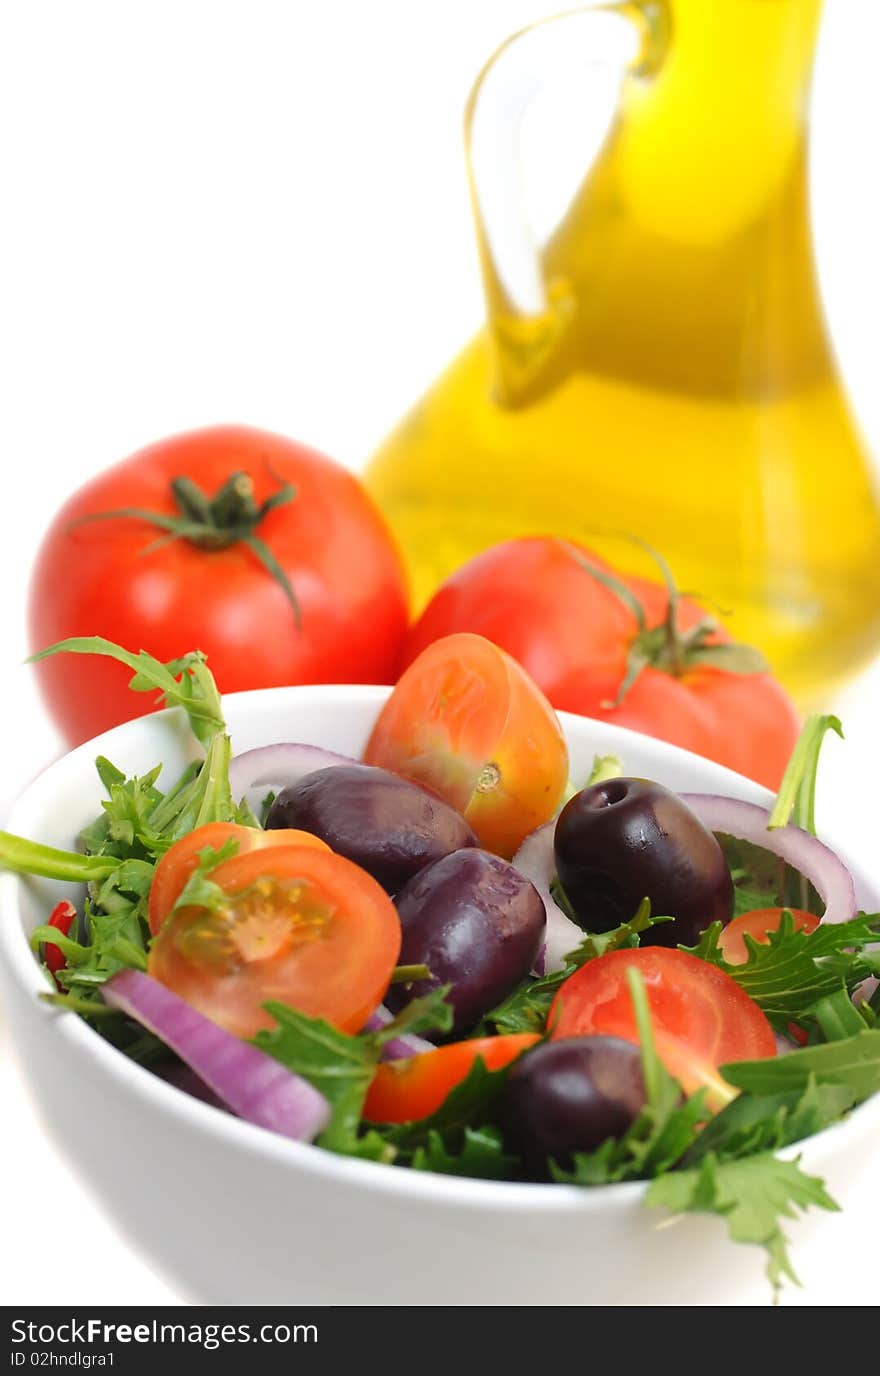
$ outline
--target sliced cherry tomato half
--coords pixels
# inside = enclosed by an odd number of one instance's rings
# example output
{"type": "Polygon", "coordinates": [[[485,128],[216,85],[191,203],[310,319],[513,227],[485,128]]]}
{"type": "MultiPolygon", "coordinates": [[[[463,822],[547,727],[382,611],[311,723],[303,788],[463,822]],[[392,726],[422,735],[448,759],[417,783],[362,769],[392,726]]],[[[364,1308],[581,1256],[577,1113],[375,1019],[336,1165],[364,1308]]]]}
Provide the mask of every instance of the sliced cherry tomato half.
{"type": "Polygon", "coordinates": [[[766,943],[770,935],[778,930],[784,911],[790,911],[794,922],[795,930],[802,930],[809,934],[820,925],[820,918],[804,910],[777,908],[765,908],[742,914],[731,921],[722,931],[719,941],[719,950],[727,963],[733,965],[746,963],[749,955],[745,940],[746,934],[759,943],[766,943]]]}
{"type": "Polygon", "coordinates": [[[732,1061],[768,1058],[777,1054],[773,1030],[761,1009],[741,988],[733,978],[711,964],[679,950],[653,947],[612,952],[588,962],[564,982],[552,1004],[548,1022],[552,1038],[604,1034],[639,1041],[627,973],[636,968],[643,978],[650,1009],[657,1052],[666,1067],[689,1094],[704,1086],[708,1089],[707,1104],[719,1109],[735,1095],[717,1071],[720,1066],[732,1061]]]}
{"type": "Polygon", "coordinates": [[[490,1071],[502,1069],[541,1039],[535,1034],[522,1033],[457,1042],[408,1058],[386,1062],[379,1066],[366,1097],[364,1115],[368,1120],[379,1123],[401,1123],[422,1119],[436,1111],[455,1087],[465,1080],[479,1056],[490,1071]]]}
{"type": "Polygon", "coordinates": [[[205,824],[194,830],[175,843],[157,863],[151,886],[149,901],[149,922],[151,933],[156,935],[171,911],[185,885],[197,867],[199,853],[206,849],[218,850],[232,838],[238,842],[238,855],[251,850],[282,845],[310,846],[326,851],[330,849],[321,839],[307,832],[291,829],[281,829],[266,831],[231,823],[218,823],[205,824]]]}
{"type": "Polygon", "coordinates": [[[243,852],[217,866],[210,878],[225,891],[227,902],[217,909],[192,906],[175,908],[153,941],[148,962],[149,973],[218,1024],[245,1038],[274,1023],[262,1005],[277,1000],[348,1032],[357,1032],[382,1000],[397,960],[402,939],[399,920],[391,899],[370,875],[343,857],[314,847],[277,845],[243,852]]]}
{"type": "MultiPolygon", "coordinates": [[[[76,908],[68,900],[62,900],[55,906],[46,924],[58,930],[61,935],[67,936],[77,916],[76,908]]],[[[65,966],[67,962],[60,948],[52,943],[48,942],[43,945],[42,952],[43,961],[50,972],[57,987],[62,988],[56,976],[65,966]]]]}
{"type": "Polygon", "coordinates": [[[552,707],[533,681],[511,657],[483,637],[463,632],[430,644],[405,672],[382,710],[366,748],[365,762],[391,770],[427,787],[465,816],[485,848],[509,858],[527,835],[552,817],[562,798],[568,778],[568,754],[562,730],[552,707]]]}

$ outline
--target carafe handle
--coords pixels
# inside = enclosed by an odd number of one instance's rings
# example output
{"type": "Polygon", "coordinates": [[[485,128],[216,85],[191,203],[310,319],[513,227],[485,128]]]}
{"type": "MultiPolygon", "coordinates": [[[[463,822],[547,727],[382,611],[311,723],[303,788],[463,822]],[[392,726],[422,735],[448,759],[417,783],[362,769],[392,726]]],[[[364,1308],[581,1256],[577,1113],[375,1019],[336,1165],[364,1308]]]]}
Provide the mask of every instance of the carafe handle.
{"type": "Polygon", "coordinates": [[[551,80],[582,74],[587,66],[611,66],[622,76],[652,67],[666,6],[659,3],[598,3],[546,19],[513,35],[497,50],[480,73],[469,98],[465,116],[465,136],[471,194],[478,235],[491,338],[495,346],[496,390],[511,405],[528,398],[571,316],[571,304],[564,281],[547,282],[540,247],[527,217],[520,160],[522,125],[530,105],[551,80]]]}

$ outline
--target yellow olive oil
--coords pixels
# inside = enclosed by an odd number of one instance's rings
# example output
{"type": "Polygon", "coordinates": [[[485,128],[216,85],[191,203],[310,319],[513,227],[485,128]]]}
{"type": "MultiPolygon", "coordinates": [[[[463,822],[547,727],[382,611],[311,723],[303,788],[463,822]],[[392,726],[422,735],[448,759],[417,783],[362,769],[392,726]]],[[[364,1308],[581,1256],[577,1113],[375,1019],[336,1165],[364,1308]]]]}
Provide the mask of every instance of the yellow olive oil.
{"type": "Polygon", "coordinates": [[[494,267],[488,239],[481,242],[489,305],[488,324],[407,416],[372,461],[366,479],[403,544],[419,605],[460,562],[498,540],[529,533],[556,533],[582,539],[625,567],[651,573],[648,559],[615,534],[637,535],[663,551],[682,587],[721,607],[736,638],[756,643],[802,703],[814,702],[868,659],[880,640],[880,516],[870,466],[839,378],[826,331],[814,270],[807,195],[807,100],[822,0],[672,0],[626,8],[644,18],[648,58],[625,78],[618,113],[601,153],[541,257],[548,305],[531,318],[513,310],[494,267]]]}

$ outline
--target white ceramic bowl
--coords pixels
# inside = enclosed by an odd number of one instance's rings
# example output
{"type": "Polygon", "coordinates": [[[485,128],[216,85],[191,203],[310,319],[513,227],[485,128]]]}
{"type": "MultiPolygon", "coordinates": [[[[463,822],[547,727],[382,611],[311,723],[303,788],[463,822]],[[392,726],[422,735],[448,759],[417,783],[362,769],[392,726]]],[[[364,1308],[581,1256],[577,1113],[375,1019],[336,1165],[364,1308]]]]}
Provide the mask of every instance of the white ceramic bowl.
{"type": "MultiPolygon", "coordinates": [[[[26,936],[70,887],[3,874],[0,878],[0,970],[16,1046],[45,1119],[58,1144],[132,1240],[185,1296],[201,1303],[515,1305],[762,1303],[770,1299],[760,1251],[730,1243],[718,1219],[690,1216],[664,1228],[665,1216],[641,1208],[642,1185],[622,1185],[585,1190],[564,1186],[485,1182],[424,1174],[345,1158],[280,1139],[196,1101],[124,1058],[74,1015],[59,1013],[37,998],[45,986],[26,936]]],[[[196,752],[181,715],[167,711],[119,727],[58,761],[26,789],[9,820],[8,830],[60,846],[71,846],[78,829],[97,813],[102,791],[92,761],[103,753],[131,775],[164,761],[168,781],[196,752]]],[[[224,703],[235,751],[282,740],[302,740],[358,756],[388,689],[366,687],[303,687],[236,694],[224,703]]],[[[585,778],[595,752],[619,754],[628,772],[655,778],[676,789],[717,792],[766,803],[766,791],[732,773],[662,742],[564,714],[574,780],[585,778]]],[[[804,1167],[822,1176],[844,1207],[880,1129],[879,1095],[848,1119],[800,1146],[804,1167]]],[[[808,1283],[821,1284],[822,1263],[834,1252],[836,1217],[814,1212],[791,1227],[794,1257],[808,1283]]],[[[851,856],[862,905],[880,909],[880,892],[851,856]]]]}

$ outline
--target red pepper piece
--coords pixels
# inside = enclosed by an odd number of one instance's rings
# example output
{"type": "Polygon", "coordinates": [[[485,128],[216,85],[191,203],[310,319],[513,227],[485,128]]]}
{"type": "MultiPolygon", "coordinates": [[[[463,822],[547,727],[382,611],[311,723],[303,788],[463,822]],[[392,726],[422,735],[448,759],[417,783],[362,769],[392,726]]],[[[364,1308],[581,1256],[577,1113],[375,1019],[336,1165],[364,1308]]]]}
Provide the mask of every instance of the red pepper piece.
{"type": "MultiPolygon", "coordinates": [[[[76,908],[68,900],[63,900],[57,904],[48,920],[48,925],[57,929],[62,935],[67,936],[77,916],[76,908]]],[[[57,987],[62,988],[57,978],[57,973],[66,966],[66,960],[60,948],[52,943],[44,943],[42,950],[42,956],[45,964],[55,980],[57,987]]]]}

